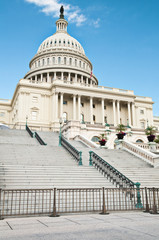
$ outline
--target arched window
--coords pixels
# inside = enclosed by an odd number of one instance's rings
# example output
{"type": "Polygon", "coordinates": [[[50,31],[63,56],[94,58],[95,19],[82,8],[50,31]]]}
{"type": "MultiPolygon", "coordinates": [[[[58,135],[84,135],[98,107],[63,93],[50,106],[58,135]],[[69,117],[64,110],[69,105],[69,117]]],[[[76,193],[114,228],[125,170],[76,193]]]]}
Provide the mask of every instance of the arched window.
{"type": "Polygon", "coordinates": [[[72,65],[72,58],[70,58],[69,61],[69,65],[72,65]]]}
{"type": "Polygon", "coordinates": [[[75,59],[75,65],[77,68],[77,59],[75,59]]]}
{"type": "Polygon", "coordinates": [[[53,60],[53,64],[55,64],[55,57],[53,57],[52,62],[53,60]]]}
{"type": "Polygon", "coordinates": [[[40,59],[38,62],[38,66],[40,67],[40,59]]]}
{"type": "Polygon", "coordinates": [[[61,64],[61,57],[58,57],[58,64],[61,64]]]}
{"type": "Polygon", "coordinates": [[[43,67],[45,64],[45,59],[43,59],[43,67]]]}
{"type": "Polygon", "coordinates": [[[81,61],[79,61],[79,67],[81,67],[81,61]]]}
{"type": "Polygon", "coordinates": [[[93,136],[91,140],[92,141],[96,143],[97,142],[99,142],[99,137],[97,136],[93,136]]]}
{"type": "Polygon", "coordinates": [[[65,111],[62,116],[62,117],[64,121],[65,124],[67,120],[67,113],[65,111]]]}
{"type": "Polygon", "coordinates": [[[64,63],[66,66],[66,57],[64,57],[64,63]]]}
{"type": "Polygon", "coordinates": [[[137,142],[135,143],[143,143],[143,140],[139,139],[135,141],[137,142]]]}
{"type": "Polygon", "coordinates": [[[47,65],[49,65],[50,61],[49,57],[48,59],[47,57],[47,65]]]}

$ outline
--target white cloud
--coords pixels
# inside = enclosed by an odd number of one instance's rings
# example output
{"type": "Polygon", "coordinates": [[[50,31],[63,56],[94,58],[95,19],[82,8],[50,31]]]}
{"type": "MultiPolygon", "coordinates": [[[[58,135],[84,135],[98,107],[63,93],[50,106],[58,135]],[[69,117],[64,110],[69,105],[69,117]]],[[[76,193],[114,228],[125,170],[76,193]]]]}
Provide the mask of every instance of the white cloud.
{"type": "Polygon", "coordinates": [[[86,18],[81,12],[80,8],[78,7],[73,6],[69,4],[64,4],[63,2],[59,2],[59,0],[25,0],[26,2],[34,4],[41,8],[41,11],[48,15],[53,15],[54,17],[58,17],[59,15],[59,10],[61,6],[62,5],[63,5],[65,10],[64,14],[67,16],[69,21],[72,22],[76,23],[77,26],[79,26],[83,24],[86,20],[86,18]]]}
{"type": "Polygon", "coordinates": [[[100,18],[96,19],[98,20],[95,20],[92,22],[95,28],[98,28],[100,26],[99,21],[100,23],[100,18]]]}

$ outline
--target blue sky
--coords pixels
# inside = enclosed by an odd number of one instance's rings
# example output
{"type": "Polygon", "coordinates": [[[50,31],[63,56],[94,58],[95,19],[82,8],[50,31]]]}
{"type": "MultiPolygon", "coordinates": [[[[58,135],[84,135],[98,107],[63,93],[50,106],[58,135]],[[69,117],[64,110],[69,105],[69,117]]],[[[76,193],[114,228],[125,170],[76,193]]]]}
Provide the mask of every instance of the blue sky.
{"type": "Polygon", "coordinates": [[[159,13],[159,0],[79,0],[10,0],[0,0],[0,68],[1,72],[0,87],[0,98],[12,98],[17,83],[29,70],[29,62],[36,53],[41,42],[56,31],[55,22],[58,17],[61,4],[65,5],[65,13],[66,17],[69,21],[68,32],[80,42],[84,48],[87,56],[92,62],[94,67],[93,72],[99,80],[99,85],[134,90],[136,95],[152,97],[154,102],[154,115],[159,117],[159,13]]]}

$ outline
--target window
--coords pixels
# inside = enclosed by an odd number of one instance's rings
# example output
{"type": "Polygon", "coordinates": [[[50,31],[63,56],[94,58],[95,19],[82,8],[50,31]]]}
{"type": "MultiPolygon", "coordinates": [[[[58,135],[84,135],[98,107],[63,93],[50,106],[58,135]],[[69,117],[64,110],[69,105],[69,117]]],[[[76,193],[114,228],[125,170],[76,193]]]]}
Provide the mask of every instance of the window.
{"type": "Polygon", "coordinates": [[[107,116],[105,116],[104,119],[105,123],[107,123],[107,116]]]}
{"type": "Polygon", "coordinates": [[[48,59],[47,57],[47,65],[49,65],[50,61],[49,57],[48,59]]]}
{"type": "Polygon", "coordinates": [[[53,57],[53,64],[55,64],[55,57],[53,57]]]}
{"type": "Polygon", "coordinates": [[[93,117],[93,121],[96,121],[96,118],[94,114],[93,117]]]}
{"type": "Polygon", "coordinates": [[[32,120],[37,120],[37,111],[32,111],[32,120]]]}
{"type": "Polygon", "coordinates": [[[85,70],[85,63],[83,63],[83,67],[85,70]]]}
{"type": "Polygon", "coordinates": [[[104,106],[104,110],[106,110],[106,106],[104,106]]]}
{"type": "Polygon", "coordinates": [[[137,142],[135,143],[143,143],[143,140],[139,139],[135,141],[137,142]]]}
{"type": "Polygon", "coordinates": [[[99,137],[97,136],[93,136],[95,137],[92,137],[91,141],[96,142],[94,143],[99,142],[99,137]]]}
{"type": "Polygon", "coordinates": [[[79,67],[81,67],[81,61],[79,61],[79,67]]]}
{"type": "Polygon", "coordinates": [[[63,101],[63,105],[67,105],[67,101],[63,101]]]}
{"type": "Polygon", "coordinates": [[[77,66],[77,59],[75,59],[75,66],[77,66]]]}
{"type": "Polygon", "coordinates": [[[140,125],[142,129],[145,129],[145,123],[144,122],[140,122],[140,125]]]}
{"type": "Polygon", "coordinates": [[[69,59],[69,64],[72,65],[72,58],[69,59]]]}
{"type": "Polygon", "coordinates": [[[58,57],[58,64],[61,64],[61,57],[58,57]]]}
{"type": "Polygon", "coordinates": [[[65,39],[63,42],[65,46],[65,39]]]}
{"type": "Polygon", "coordinates": [[[38,65],[40,68],[40,61],[38,61],[38,65]]]}
{"type": "Polygon", "coordinates": [[[32,102],[36,103],[35,102],[37,103],[38,101],[38,97],[33,96],[32,101],[32,102]]]}
{"type": "Polygon", "coordinates": [[[0,112],[0,117],[4,117],[5,115],[5,113],[4,112],[0,112]]]}
{"type": "Polygon", "coordinates": [[[95,104],[93,104],[93,108],[95,108],[95,104]]]}
{"type": "Polygon", "coordinates": [[[43,67],[45,64],[45,59],[43,59],[43,67]]]}
{"type": "Polygon", "coordinates": [[[140,112],[140,114],[144,114],[144,110],[141,109],[140,112]]]}
{"type": "Polygon", "coordinates": [[[81,107],[84,107],[84,103],[81,103],[81,107]]]}
{"type": "Polygon", "coordinates": [[[64,57],[64,63],[66,66],[66,57],[64,57]]]}

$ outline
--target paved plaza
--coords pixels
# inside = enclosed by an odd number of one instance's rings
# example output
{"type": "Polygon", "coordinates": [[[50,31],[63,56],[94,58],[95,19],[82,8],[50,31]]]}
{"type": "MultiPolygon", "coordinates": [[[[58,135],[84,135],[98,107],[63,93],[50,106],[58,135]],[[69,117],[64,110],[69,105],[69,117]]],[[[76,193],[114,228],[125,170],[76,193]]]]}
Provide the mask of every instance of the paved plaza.
{"type": "Polygon", "coordinates": [[[0,221],[0,240],[4,240],[8,239],[13,240],[62,240],[66,239],[73,240],[96,240],[98,239],[103,240],[108,239],[119,240],[123,239],[124,240],[130,239],[129,240],[143,240],[159,239],[159,215],[152,215],[147,213],[137,212],[120,212],[116,213],[112,213],[108,215],[93,214],[87,215],[67,215],[54,218],[48,217],[15,218],[9,219],[10,218],[0,221]]]}

